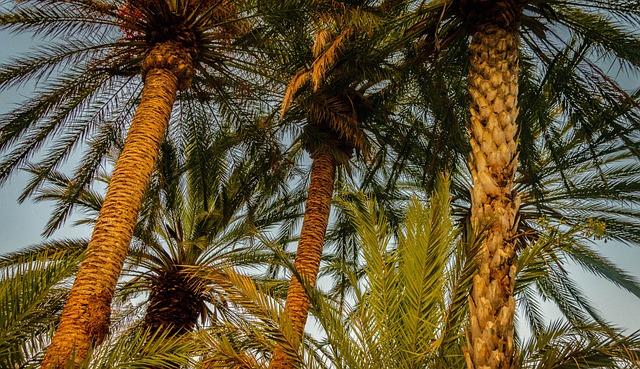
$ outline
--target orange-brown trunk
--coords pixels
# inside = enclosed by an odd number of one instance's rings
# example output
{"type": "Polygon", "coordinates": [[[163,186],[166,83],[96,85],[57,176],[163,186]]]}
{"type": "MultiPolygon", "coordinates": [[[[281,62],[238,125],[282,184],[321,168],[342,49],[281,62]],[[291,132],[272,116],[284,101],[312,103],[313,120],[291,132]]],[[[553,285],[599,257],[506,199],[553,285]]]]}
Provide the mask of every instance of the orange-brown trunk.
{"type": "MultiPolygon", "coordinates": [[[[140,102],[127,136],[124,148],[118,160],[84,260],[81,265],[63,310],[59,325],[41,365],[41,369],[55,369],[70,368],[72,359],[76,365],[88,360],[92,346],[102,342],[109,329],[110,309],[111,302],[137,220],[138,212],[156,162],[160,146],[165,137],[173,105],[181,79],[169,62],[153,67],[155,61],[170,59],[166,56],[168,48],[181,55],[180,50],[175,51],[175,44],[165,43],[156,46],[146,58],[151,67],[144,71],[144,86],[140,102]]],[[[184,60],[192,61],[188,55],[184,60]]]]}
{"type": "MultiPolygon", "coordinates": [[[[317,278],[329,219],[336,167],[336,161],[332,153],[325,151],[319,151],[314,157],[310,177],[308,196],[305,207],[305,213],[295,260],[295,266],[300,275],[306,279],[310,286],[314,287],[317,278]]],[[[286,300],[284,313],[288,316],[291,321],[294,345],[298,344],[302,338],[310,307],[310,300],[303,286],[296,277],[292,276],[286,300]]],[[[293,362],[291,358],[282,347],[276,347],[274,353],[270,368],[275,369],[293,368],[293,362]]]]}

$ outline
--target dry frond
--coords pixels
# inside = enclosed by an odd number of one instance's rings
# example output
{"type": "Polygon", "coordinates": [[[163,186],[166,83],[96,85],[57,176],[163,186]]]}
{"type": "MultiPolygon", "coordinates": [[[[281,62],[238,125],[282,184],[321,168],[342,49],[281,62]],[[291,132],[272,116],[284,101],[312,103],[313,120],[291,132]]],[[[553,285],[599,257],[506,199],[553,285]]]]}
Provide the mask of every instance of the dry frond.
{"type": "Polygon", "coordinates": [[[287,87],[283,101],[282,106],[282,111],[280,117],[281,120],[288,108],[292,100],[294,95],[302,86],[305,83],[310,79],[311,72],[304,69],[302,69],[293,76],[291,81],[287,87]]]}
{"type": "Polygon", "coordinates": [[[312,49],[313,56],[316,58],[320,55],[321,51],[322,51],[329,40],[331,36],[331,32],[327,29],[323,29],[316,33],[315,38],[315,42],[312,49]]]}
{"type": "Polygon", "coordinates": [[[338,52],[344,41],[351,33],[351,29],[348,28],[343,31],[321,55],[317,57],[312,66],[312,74],[311,79],[314,87],[314,91],[317,91],[321,81],[328,69],[333,66],[338,58],[338,52]]]}
{"type": "Polygon", "coordinates": [[[368,158],[369,148],[369,143],[360,125],[353,106],[346,106],[344,100],[335,98],[327,98],[320,102],[313,103],[308,107],[311,113],[318,121],[322,122],[329,130],[335,134],[335,138],[339,139],[346,146],[357,149],[364,158],[368,158]]]}
{"type": "Polygon", "coordinates": [[[357,120],[347,116],[335,114],[329,119],[327,121],[331,130],[338,133],[340,139],[342,139],[346,145],[359,151],[363,158],[368,159],[370,147],[369,148],[369,143],[357,120]]]}

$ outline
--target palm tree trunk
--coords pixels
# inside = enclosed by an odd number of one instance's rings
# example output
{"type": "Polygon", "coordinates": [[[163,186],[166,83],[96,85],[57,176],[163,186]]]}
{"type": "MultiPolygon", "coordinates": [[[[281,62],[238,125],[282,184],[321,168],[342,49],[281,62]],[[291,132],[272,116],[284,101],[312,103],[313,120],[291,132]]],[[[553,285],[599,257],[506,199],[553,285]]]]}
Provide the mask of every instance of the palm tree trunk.
{"type": "MultiPolygon", "coordinates": [[[[295,267],[302,277],[313,287],[317,279],[324,243],[326,230],[328,225],[336,168],[336,161],[332,153],[326,150],[315,153],[311,170],[309,188],[305,208],[305,213],[295,260],[295,267]]],[[[298,341],[302,338],[310,307],[310,301],[303,286],[296,277],[292,276],[285,304],[284,313],[290,318],[294,340],[298,341]]],[[[285,352],[282,347],[275,347],[270,369],[288,369],[293,368],[292,360],[285,352]]]]}
{"type": "Polygon", "coordinates": [[[517,167],[517,142],[518,48],[518,38],[517,27],[506,29],[493,24],[486,24],[478,27],[473,35],[470,47],[470,70],[468,78],[468,88],[471,99],[471,117],[469,131],[472,150],[470,168],[473,177],[471,222],[477,237],[481,240],[478,263],[478,272],[474,277],[472,290],[469,298],[470,324],[467,333],[468,348],[465,353],[468,369],[503,368],[512,368],[514,364],[514,323],[515,303],[513,295],[516,272],[514,242],[514,233],[519,205],[519,197],[513,189],[515,172],[517,167]]]}
{"type": "Polygon", "coordinates": [[[60,322],[42,363],[41,369],[57,369],[68,368],[72,359],[77,364],[86,360],[93,345],[101,343],[108,332],[111,302],[137,220],[138,212],[156,162],[160,146],[164,138],[179,85],[185,83],[185,77],[190,76],[191,57],[174,42],[166,42],[155,46],[145,58],[143,65],[144,85],[139,106],[135,114],[122,152],[117,162],[112,179],[89,244],[86,257],[81,265],[63,310],[60,322]]]}

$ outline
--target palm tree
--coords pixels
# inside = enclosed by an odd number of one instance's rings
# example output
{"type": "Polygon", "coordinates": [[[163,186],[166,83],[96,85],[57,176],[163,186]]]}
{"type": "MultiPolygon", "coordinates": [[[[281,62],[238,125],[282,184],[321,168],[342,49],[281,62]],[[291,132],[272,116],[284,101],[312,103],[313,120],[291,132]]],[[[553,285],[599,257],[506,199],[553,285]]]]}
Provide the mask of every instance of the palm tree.
{"type": "MultiPolygon", "coordinates": [[[[409,207],[407,219],[396,233],[375,201],[353,193],[337,201],[351,217],[357,230],[364,270],[360,273],[349,273],[349,282],[353,289],[353,304],[340,304],[328,298],[307,283],[303,285],[310,298],[314,313],[326,335],[319,341],[306,339],[301,350],[293,355],[288,367],[351,368],[425,368],[437,363],[437,341],[459,354],[457,361],[463,363],[458,343],[462,338],[462,329],[453,323],[448,330],[442,323],[446,317],[444,301],[451,297],[450,283],[455,284],[447,277],[455,277],[456,271],[449,266],[459,238],[450,214],[449,195],[444,185],[439,192],[433,195],[433,207],[427,208],[414,198],[409,207]],[[397,249],[390,244],[397,242],[397,249]]],[[[273,329],[267,318],[255,322],[253,329],[241,330],[235,345],[211,354],[210,361],[223,363],[227,367],[245,367],[256,347],[270,335],[273,329]]],[[[254,289],[243,287],[246,297],[254,295],[253,303],[267,310],[273,309],[267,300],[261,299],[254,289]]],[[[464,310],[464,299],[458,299],[448,313],[464,310]]],[[[466,280],[455,280],[462,285],[470,285],[471,268],[467,265],[466,280]]],[[[295,275],[295,265],[288,263],[295,275]]],[[[455,368],[455,356],[450,363],[455,368]]],[[[263,362],[256,357],[257,364],[263,362]]],[[[225,346],[219,342],[216,347],[225,346]]]]}
{"type": "MultiPolygon", "coordinates": [[[[466,80],[470,104],[468,126],[471,159],[469,165],[473,181],[471,192],[471,224],[475,232],[485,240],[481,248],[478,270],[469,302],[471,311],[468,341],[468,368],[511,368],[514,362],[513,322],[515,303],[513,296],[516,268],[517,215],[521,200],[514,188],[514,178],[518,165],[518,142],[530,133],[527,120],[518,125],[520,64],[531,60],[538,64],[538,68],[571,59],[570,69],[565,70],[565,79],[559,79],[557,75],[548,75],[554,84],[555,99],[563,101],[564,115],[573,121],[576,130],[585,134],[585,140],[604,134],[614,135],[627,144],[629,150],[636,150],[637,143],[628,127],[638,128],[637,103],[604,72],[594,60],[601,55],[613,56],[619,64],[636,70],[640,64],[637,52],[640,42],[637,36],[626,30],[625,22],[637,23],[639,14],[633,4],[625,1],[616,1],[605,4],[596,1],[577,4],[571,2],[487,1],[451,0],[411,8],[415,22],[410,22],[408,34],[418,35],[421,39],[416,45],[420,58],[427,61],[436,60],[450,48],[452,52],[467,51],[468,74],[466,80]],[[608,122],[589,118],[599,115],[601,111],[625,113],[608,122]],[[561,45],[569,43],[569,37],[563,37],[566,31],[574,35],[577,42],[569,45],[573,55],[569,58],[563,54],[561,45]]],[[[528,169],[533,158],[526,156],[533,151],[523,143],[524,166],[528,169]]]]}
{"type": "MultiPolygon", "coordinates": [[[[593,239],[610,239],[638,244],[638,213],[634,204],[638,204],[636,179],[640,170],[632,152],[625,142],[618,141],[615,136],[604,134],[590,142],[585,142],[582,136],[576,133],[574,122],[558,116],[557,102],[550,98],[548,80],[542,77],[540,82],[527,78],[523,94],[531,104],[523,107],[523,113],[530,118],[529,123],[540,123],[529,127],[531,144],[528,167],[521,167],[515,178],[517,191],[523,200],[518,214],[516,249],[517,280],[514,288],[516,306],[520,306],[531,332],[544,334],[544,312],[538,304],[542,300],[554,302],[575,331],[587,326],[594,330],[609,329],[606,321],[597,311],[577,283],[570,278],[564,261],[571,260],[592,274],[606,279],[635,296],[640,296],[637,279],[617,267],[599,253],[593,239]],[[551,122],[546,126],[535,119],[551,122]],[[539,240],[546,234],[548,243],[539,240]]],[[[414,146],[406,164],[405,176],[415,176],[411,183],[399,183],[405,191],[413,189],[414,193],[420,193],[433,175],[422,163],[432,153],[430,144],[414,146]]],[[[453,174],[455,214],[464,228],[470,217],[470,196],[468,192],[472,178],[465,172],[453,174]]],[[[333,275],[344,275],[345,265],[336,263],[332,267],[333,275]]],[[[611,111],[602,111],[606,116],[613,115],[611,111]]],[[[559,60],[555,67],[564,67],[559,60]]],[[[549,74],[558,72],[550,69],[549,74]]],[[[456,85],[452,78],[449,83],[456,85]]]]}
{"type": "Polygon", "coordinates": [[[79,32],[86,38],[45,49],[35,56],[4,67],[0,84],[7,87],[31,78],[40,78],[59,65],[68,67],[67,72],[31,102],[11,113],[7,122],[3,123],[0,148],[13,151],[3,159],[0,177],[5,180],[14,167],[23,163],[44,140],[79,116],[81,122],[70,126],[54,147],[54,154],[44,161],[41,174],[26,192],[35,191],[45,177],[73,150],[77,140],[91,133],[91,128],[97,126],[102,131],[96,136],[88,166],[78,170],[76,194],[90,181],[110,142],[121,127],[121,121],[110,122],[109,112],[120,109],[127,116],[127,108],[117,101],[123,97],[122,89],[127,88],[140,72],[143,86],[123,150],[116,165],[109,189],[84,260],[65,306],[59,326],[43,363],[43,368],[62,368],[73,357],[75,362],[84,361],[93,345],[102,341],[108,330],[111,300],[133,232],[140,206],[166,132],[178,91],[189,89],[193,79],[210,80],[210,88],[193,88],[203,94],[209,90],[224,92],[224,87],[214,78],[216,74],[230,74],[227,61],[233,64],[233,57],[227,57],[229,40],[245,31],[236,20],[237,9],[234,2],[196,1],[137,1],[108,3],[97,1],[64,1],[43,3],[36,1],[18,3],[12,8],[3,12],[1,24],[5,27],[32,31],[54,30],[59,34],[79,32]]]}
{"type": "MultiPolygon", "coordinates": [[[[321,2],[306,10],[302,18],[307,23],[300,25],[301,33],[292,38],[288,29],[286,35],[281,37],[290,47],[283,47],[301,57],[291,65],[285,65],[285,69],[296,71],[286,90],[282,105],[282,125],[304,121],[299,142],[309,154],[312,160],[305,211],[294,263],[297,275],[292,275],[283,313],[291,320],[291,347],[296,347],[303,334],[311,302],[303,285],[315,286],[320,267],[329,219],[337,168],[343,165],[347,166],[355,150],[367,158],[371,145],[362,125],[374,115],[384,116],[381,103],[375,112],[374,94],[380,90],[379,84],[389,79],[389,72],[385,70],[385,53],[380,48],[386,35],[382,31],[373,38],[374,30],[380,27],[380,17],[376,12],[385,12],[384,7],[367,3],[360,7],[353,7],[346,3],[336,7],[335,3],[321,2]],[[312,48],[297,51],[302,43],[307,45],[313,41],[312,48]],[[313,39],[309,40],[309,31],[313,31],[313,39]]],[[[270,367],[276,369],[292,366],[289,356],[282,346],[277,346],[270,367]]]]}
{"type": "Polygon", "coordinates": [[[354,289],[355,302],[345,312],[342,324],[330,321],[331,305],[321,304],[319,319],[327,332],[331,361],[338,367],[386,367],[390,368],[459,367],[463,362],[459,344],[463,339],[465,307],[464,295],[470,286],[471,267],[469,262],[453,262],[464,244],[450,214],[449,182],[441,179],[433,192],[428,207],[416,198],[410,200],[405,218],[396,231],[390,227],[385,213],[373,199],[356,194],[356,201],[342,204],[354,223],[361,249],[362,273],[351,271],[349,281],[354,289]]]}
{"type": "MultiPolygon", "coordinates": [[[[163,146],[158,175],[145,202],[145,216],[138,225],[129,263],[124,274],[130,278],[124,288],[131,293],[139,289],[150,291],[142,324],[154,333],[159,331],[172,336],[192,331],[201,316],[207,324],[217,324],[217,318],[224,322],[241,320],[216,286],[225,281],[225,268],[231,265],[238,268],[255,266],[273,257],[249,246],[245,239],[276,223],[296,215],[280,207],[277,197],[277,174],[266,175],[264,165],[271,153],[265,150],[267,158],[260,156],[242,157],[238,163],[233,163],[232,153],[238,144],[232,135],[218,133],[208,147],[211,153],[228,157],[213,164],[201,172],[201,163],[190,160],[188,149],[186,163],[180,164],[175,155],[176,150],[167,141],[163,146]]],[[[278,174],[291,172],[289,167],[283,165],[278,174]]],[[[245,148],[250,145],[239,143],[245,148]]]]}
{"type": "MultiPolygon", "coordinates": [[[[330,349],[309,342],[305,347],[310,356],[309,360],[317,360],[313,356],[325,354],[341,366],[355,367],[385,363],[400,363],[392,366],[423,365],[461,366],[463,358],[459,345],[464,341],[463,334],[466,312],[465,299],[470,288],[472,255],[467,254],[471,248],[449,243],[440,246],[436,242],[440,221],[428,222],[432,213],[442,218],[446,212],[434,208],[436,204],[447,202],[439,208],[448,209],[449,196],[436,192],[433,196],[431,209],[422,209],[416,202],[409,208],[407,224],[400,227],[402,253],[386,252],[389,247],[381,248],[395,232],[382,212],[373,209],[375,202],[368,203],[364,212],[360,210],[361,197],[345,196],[346,200],[339,203],[355,217],[359,236],[362,241],[369,281],[389,281],[370,286],[380,288],[377,293],[357,292],[363,305],[357,304],[348,316],[335,318],[340,305],[333,306],[325,304],[310,290],[312,304],[316,304],[316,313],[332,340],[330,349]],[[447,277],[414,272],[422,270],[414,265],[388,269],[380,267],[380,260],[401,265],[408,262],[406,255],[412,255],[418,262],[431,267],[438,265],[455,265],[455,269],[449,270],[447,277]],[[427,278],[423,285],[432,286],[439,280],[451,281],[440,290],[430,288],[429,299],[422,301],[420,309],[410,304],[415,298],[404,297],[407,291],[415,293],[416,277],[427,278]],[[403,327],[417,325],[422,333],[416,337],[399,330],[389,331],[386,327],[394,325],[387,320],[370,316],[379,310],[390,318],[403,320],[403,327]],[[411,337],[418,338],[413,345],[426,345],[429,350],[399,345],[403,340],[411,337]],[[366,337],[357,342],[350,342],[351,335],[349,329],[358,329],[356,337],[366,337]],[[443,313],[434,301],[452,301],[443,313]],[[366,303],[392,307],[388,310],[373,309],[366,303]],[[421,358],[406,354],[420,351],[429,353],[421,358]],[[455,263],[442,259],[442,254],[457,258],[455,263]],[[339,325],[335,320],[345,319],[347,328],[339,325]],[[397,271],[398,275],[384,273],[389,270],[397,271]],[[390,356],[376,356],[370,353],[386,354],[390,356]],[[429,329],[438,326],[443,327],[436,331],[429,329]],[[409,309],[415,313],[404,316],[409,309]],[[384,350],[376,349],[380,347],[392,347],[384,350]],[[311,350],[318,350],[318,354],[311,354],[311,350]],[[390,289],[389,284],[400,287],[390,289]],[[423,239],[431,239],[433,245],[423,239]],[[423,243],[414,240],[422,239],[423,243]]],[[[634,201],[637,184],[633,175],[638,167],[628,162],[629,158],[623,147],[612,147],[608,145],[598,153],[604,167],[610,169],[602,175],[588,171],[590,155],[582,150],[579,140],[567,134],[572,141],[561,146],[567,149],[563,157],[572,164],[562,177],[556,177],[548,158],[539,163],[542,180],[549,192],[541,198],[551,202],[531,201],[526,185],[522,181],[519,190],[523,197],[521,233],[535,228],[532,222],[541,215],[535,209],[543,209],[552,222],[554,211],[561,210],[565,213],[565,224],[577,224],[571,232],[560,232],[557,226],[550,227],[552,234],[540,237],[520,253],[516,286],[516,301],[526,307],[527,320],[541,342],[533,341],[525,346],[539,350],[521,349],[520,359],[526,358],[521,365],[537,368],[538,358],[543,357],[549,367],[570,362],[604,363],[613,367],[624,364],[625,354],[633,353],[634,337],[613,336],[601,327],[588,322],[593,308],[570,295],[575,293],[575,284],[567,273],[563,259],[579,260],[597,274],[603,275],[638,295],[638,283],[617,275],[615,268],[582,245],[587,239],[581,238],[586,220],[602,211],[592,205],[606,200],[611,214],[622,211],[631,215],[624,207],[625,202],[634,201]],[[571,324],[561,328],[547,327],[541,324],[535,296],[536,289],[543,292],[543,296],[556,302],[571,324]],[[563,180],[572,183],[574,199],[562,192],[565,188],[561,184],[563,180]],[[611,200],[617,195],[623,202],[619,208],[611,206],[611,200]],[[603,178],[609,179],[611,188],[597,182],[603,178]],[[576,214],[564,211],[562,207],[580,210],[576,214]],[[581,214],[590,208],[596,213],[587,213],[584,219],[581,214]],[[600,197],[593,197],[594,189],[599,189],[600,197]],[[588,195],[583,207],[581,197],[588,195]]],[[[180,222],[175,220],[193,218],[177,216],[178,212],[153,210],[163,203],[167,209],[186,202],[178,200],[179,192],[174,187],[180,182],[175,179],[184,175],[179,165],[174,164],[176,150],[166,141],[162,148],[159,170],[152,180],[152,195],[147,197],[145,215],[157,214],[143,219],[138,228],[139,240],[145,239],[152,248],[155,242],[143,228],[156,227],[169,241],[170,249],[179,250],[180,244],[175,243],[172,235],[189,233],[175,231],[180,223],[188,228],[187,221],[180,222]]],[[[114,343],[108,342],[107,347],[126,348],[125,353],[132,355],[140,350],[146,355],[140,359],[165,365],[185,360],[185,355],[171,350],[173,343],[158,347],[159,343],[152,343],[146,348],[136,345],[125,345],[135,337],[138,341],[148,339],[139,335],[122,337],[114,343]]],[[[150,287],[163,270],[172,270],[184,264],[172,262],[172,257],[161,247],[154,251],[139,247],[132,256],[148,261],[141,263],[149,268],[139,279],[129,287],[150,287]]],[[[227,336],[205,339],[212,347],[227,350],[207,356],[208,363],[227,354],[227,360],[245,360],[252,363],[253,357],[248,354],[233,356],[233,350],[244,344],[249,345],[252,338],[232,340],[238,333],[237,329],[226,326],[213,331],[227,331],[227,336]]],[[[91,367],[107,367],[117,359],[130,364],[136,362],[107,353],[106,347],[101,346],[99,356],[91,367]]],[[[65,193],[64,188],[70,181],[59,176],[57,181],[60,185],[49,189],[42,197],[51,199],[65,193]]],[[[87,207],[97,214],[100,206],[94,195],[85,194],[80,208],[87,207]]],[[[238,282],[238,276],[229,276],[229,280],[219,280],[214,273],[205,281],[223,284],[220,289],[226,296],[232,279],[238,282]]],[[[634,223],[620,223],[610,231],[610,236],[619,239],[634,239],[617,230],[629,227],[633,230],[634,223]]],[[[219,151],[223,143],[236,141],[222,133],[215,143],[207,146],[219,151]]],[[[217,186],[193,186],[201,181],[187,175],[198,198],[204,195],[203,189],[217,186]]],[[[356,291],[362,283],[355,272],[349,279],[356,291]]],[[[457,198],[464,196],[467,184],[456,183],[457,198]]],[[[257,322],[248,322],[255,327],[245,327],[246,332],[255,333],[257,322]]],[[[165,329],[163,339],[170,339],[173,332],[165,329]]],[[[267,160],[254,160],[258,166],[267,160]]],[[[272,319],[277,319],[278,313],[267,316],[272,319]]],[[[219,227],[195,227],[206,230],[219,227]]],[[[238,165],[240,169],[247,169],[248,165],[238,165]]],[[[72,243],[59,248],[62,252],[72,243]]],[[[199,205],[204,201],[191,201],[199,205]]],[[[538,234],[546,230],[537,228],[538,234]]],[[[262,304],[269,300],[263,297],[262,304]]],[[[265,155],[270,156],[269,151],[265,150],[265,155]]],[[[447,215],[444,220],[451,223],[447,215]]],[[[262,337],[261,343],[268,338],[262,337]]]]}
{"type": "Polygon", "coordinates": [[[607,368],[630,368],[638,365],[638,334],[625,335],[618,333],[612,336],[611,331],[604,330],[596,325],[583,327],[578,329],[562,322],[554,322],[542,332],[523,343],[521,353],[517,367],[522,368],[607,368]]]}
{"type": "MultiPolygon", "coordinates": [[[[91,362],[92,367],[123,359],[104,352],[124,344],[125,337],[144,335],[150,346],[160,345],[157,365],[178,365],[184,361],[186,352],[175,352],[173,356],[165,356],[174,343],[182,350],[176,338],[193,331],[200,319],[204,325],[237,324],[244,319],[218,285],[227,283],[226,269],[230,265],[241,268],[251,267],[272,259],[272,255],[251,247],[246,238],[278,222],[298,216],[296,209],[279,200],[281,181],[293,172],[286,162],[275,169],[270,161],[274,150],[280,150],[276,142],[248,139],[243,132],[220,131],[210,126],[209,134],[193,132],[191,141],[181,141],[186,147],[180,150],[175,137],[167,137],[160,148],[160,156],[142,205],[141,217],[134,231],[132,247],[127,257],[124,272],[115,291],[118,319],[106,344],[97,348],[102,356],[91,362]],[[191,158],[201,154],[219,158],[205,164],[191,158]],[[156,341],[169,340],[164,346],[156,341]],[[246,157],[239,152],[256,154],[246,157]]],[[[6,264],[13,267],[26,260],[35,265],[42,259],[53,266],[63,258],[67,278],[76,269],[80,254],[86,247],[86,243],[70,242],[52,242],[37,248],[30,248],[8,258],[6,264]]],[[[65,201],[73,181],[61,173],[52,173],[44,187],[38,191],[37,201],[65,201]]],[[[87,215],[80,223],[95,223],[104,200],[102,194],[83,190],[76,207],[87,215]]],[[[42,309],[41,315],[56,322],[59,314],[42,309]]],[[[27,360],[38,361],[38,345],[27,360]]],[[[51,305],[61,308],[63,300],[51,298],[51,305]]],[[[51,326],[37,327],[47,338],[51,326]]],[[[28,305],[29,301],[17,298],[16,303],[28,305]]],[[[152,352],[140,347],[124,351],[145,350],[149,356],[152,352]]],[[[62,289],[62,298],[66,296],[67,289],[62,289]]],[[[100,178],[108,183],[108,175],[100,178]]],[[[52,282],[60,283],[60,277],[52,282]]]]}

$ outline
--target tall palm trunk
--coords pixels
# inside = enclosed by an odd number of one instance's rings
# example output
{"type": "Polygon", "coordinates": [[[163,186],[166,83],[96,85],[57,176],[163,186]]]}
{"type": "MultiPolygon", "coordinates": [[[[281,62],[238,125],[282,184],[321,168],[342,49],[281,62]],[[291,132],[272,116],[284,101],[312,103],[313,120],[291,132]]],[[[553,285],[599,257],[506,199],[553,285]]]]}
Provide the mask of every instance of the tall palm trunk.
{"type": "Polygon", "coordinates": [[[508,29],[492,24],[485,24],[477,27],[470,44],[470,70],[468,78],[468,88],[471,99],[471,118],[469,130],[472,150],[470,168],[473,177],[471,221],[476,234],[481,240],[478,272],[474,277],[472,290],[469,298],[470,316],[470,326],[467,333],[468,350],[465,355],[469,369],[502,368],[512,368],[514,363],[514,324],[515,302],[513,296],[516,267],[515,263],[514,234],[519,198],[513,187],[517,163],[516,120],[518,113],[517,101],[518,89],[518,34],[515,26],[508,29]]]}
{"type": "MultiPolygon", "coordinates": [[[[295,267],[302,277],[313,287],[317,278],[329,219],[331,202],[333,191],[336,167],[336,160],[332,153],[327,150],[323,150],[316,153],[313,160],[310,176],[308,195],[305,206],[305,213],[295,260],[295,267]]],[[[285,313],[290,319],[295,340],[302,338],[310,307],[310,301],[303,286],[296,277],[292,276],[285,304],[285,313]]],[[[294,366],[290,358],[281,347],[276,347],[270,367],[272,369],[289,369],[294,366]]]]}
{"type": "Polygon", "coordinates": [[[110,307],[116,284],[120,274],[137,219],[138,212],[167,129],[173,104],[179,87],[187,87],[192,71],[191,56],[175,42],[167,41],[153,47],[145,59],[143,65],[144,86],[139,107],[136,112],[121,154],[118,161],[87,250],[86,258],[82,263],[64,308],[58,328],[46,353],[41,369],[60,369],[69,367],[71,359],[78,363],[87,359],[91,348],[103,340],[109,328],[110,307]]]}

